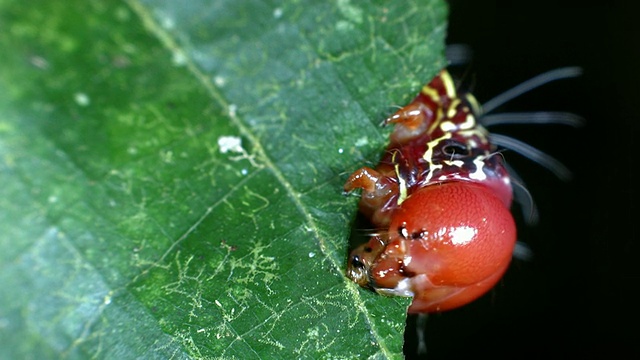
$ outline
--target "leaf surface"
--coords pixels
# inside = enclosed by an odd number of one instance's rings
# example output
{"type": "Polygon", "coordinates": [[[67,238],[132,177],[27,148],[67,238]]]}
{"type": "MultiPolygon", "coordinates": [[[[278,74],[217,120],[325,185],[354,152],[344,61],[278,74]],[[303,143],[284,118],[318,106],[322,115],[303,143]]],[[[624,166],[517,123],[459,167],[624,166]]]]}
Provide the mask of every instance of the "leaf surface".
{"type": "Polygon", "coordinates": [[[395,106],[405,104],[443,65],[446,6],[440,1],[418,1],[399,4],[381,1],[353,2],[342,0],[327,2],[201,1],[130,0],[126,1],[0,1],[0,208],[0,285],[0,358],[330,358],[401,358],[406,308],[411,299],[382,297],[353,285],[344,275],[350,227],[358,198],[341,196],[341,187],[348,174],[364,164],[373,165],[384,149],[387,133],[377,125],[395,106]]]}

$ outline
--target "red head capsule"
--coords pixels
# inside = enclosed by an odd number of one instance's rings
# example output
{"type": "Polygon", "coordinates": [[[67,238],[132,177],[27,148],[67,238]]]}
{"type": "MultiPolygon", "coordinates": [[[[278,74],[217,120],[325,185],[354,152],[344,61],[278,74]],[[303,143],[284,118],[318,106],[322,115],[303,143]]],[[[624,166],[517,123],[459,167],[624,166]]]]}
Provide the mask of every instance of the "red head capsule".
{"type": "Polygon", "coordinates": [[[410,313],[448,310],[465,304],[477,298],[493,287],[506,270],[511,258],[516,238],[515,224],[509,211],[498,197],[488,188],[479,184],[460,182],[448,182],[424,187],[407,198],[395,212],[391,219],[385,246],[378,238],[354,250],[351,257],[360,259],[361,264],[353,263],[349,266],[353,269],[368,267],[368,271],[362,271],[358,274],[351,273],[352,278],[360,284],[369,286],[382,293],[390,295],[413,296],[414,300],[409,309],[410,313]]]}

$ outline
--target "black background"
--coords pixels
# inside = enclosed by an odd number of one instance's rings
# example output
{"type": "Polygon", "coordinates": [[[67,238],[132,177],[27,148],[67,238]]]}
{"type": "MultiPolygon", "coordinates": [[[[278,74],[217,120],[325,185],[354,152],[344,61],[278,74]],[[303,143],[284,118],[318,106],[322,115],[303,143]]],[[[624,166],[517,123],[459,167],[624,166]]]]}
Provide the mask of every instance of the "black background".
{"type": "MultiPolygon", "coordinates": [[[[533,76],[554,68],[579,65],[584,69],[583,77],[551,83],[524,95],[496,111],[567,111],[584,116],[587,125],[579,130],[556,125],[506,126],[490,130],[520,139],[558,158],[574,172],[574,180],[564,183],[542,168],[512,152],[505,153],[506,160],[523,178],[539,208],[540,222],[534,227],[528,227],[518,218],[519,238],[530,246],[536,255],[531,261],[515,261],[504,278],[489,295],[461,309],[429,316],[426,326],[427,355],[429,359],[472,357],[522,358],[561,357],[612,358],[633,355],[640,359],[639,298],[633,294],[640,290],[640,267],[638,239],[637,184],[635,173],[639,164],[636,143],[640,118],[640,7],[632,4],[572,5],[564,1],[510,2],[451,0],[448,43],[466,44],[474,51],[466,77],[480,103],[533,76]]],[[[415,318],[408,321],[405,349],[408,358],[415,358],[415,318]]]]}

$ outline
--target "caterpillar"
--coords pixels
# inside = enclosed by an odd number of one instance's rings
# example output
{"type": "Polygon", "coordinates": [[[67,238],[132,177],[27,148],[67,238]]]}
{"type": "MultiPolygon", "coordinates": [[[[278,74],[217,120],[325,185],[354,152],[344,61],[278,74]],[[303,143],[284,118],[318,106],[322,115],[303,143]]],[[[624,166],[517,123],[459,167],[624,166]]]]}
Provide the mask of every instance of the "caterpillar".
{"type": "MultiPolygon", "coordinates": [[[[550,81],[580,75],[580,68],[568,67],[550,71],[524,82],[481,106],[471,93],[465,92],[458,93],[449,72],[445,69],[426,85],[414,99],[385,120],[384,125],[394,125],[385,154],[375,168],[361,167],[350,175],[344,186],[345,195],[361,188],[360,210],[378,230],[370,236],[367,242],[356,248],[349,254],[346,275],[357,284],[385,295],[414,297],[408,313],[428,313],[445,311],[462,306],[482,296],[498,282],[508,268],[516,247],[516,227],[510,208],[513,201],[523,198],[518,178],[506,165],[500,153],[500,148],[509,148],[530,158],[563,178],[569,177],[569,171],[555,159],[524,143],[502,135],[489,133],[486,127],[501,123],[561,123],[578,126],[581,121],[579,117],[566,113],[543,112],[530,115],[518,114],[486,115],[493,109],[523,93],[550,81]]],[[[532,204],[528,211],[535,214],[532,204]]]]}

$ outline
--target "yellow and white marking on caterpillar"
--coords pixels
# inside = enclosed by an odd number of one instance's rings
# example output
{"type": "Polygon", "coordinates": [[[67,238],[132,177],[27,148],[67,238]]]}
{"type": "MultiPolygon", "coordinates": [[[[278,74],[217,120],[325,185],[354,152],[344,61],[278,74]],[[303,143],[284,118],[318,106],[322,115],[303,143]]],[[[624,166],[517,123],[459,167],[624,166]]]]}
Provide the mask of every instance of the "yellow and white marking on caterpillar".
{"type": "Polygon", "coordinates": [[[398,163],[395,163],[394,168],[395,168],[396,176],[398,180],[399,192],[399,196],[396,204],[400,205],[408,196],[408,194],[406,180],[401,176],[398,163]]]}
{"type": "Polygon", "coordinates": [[[485,173],[484,172],[484,159],[486,159],[486,156],[477,156],[472,162],[476,165],[476,169],[473,173],[469,173],[469,178],[476,180],[482,181],[487,179],[487,177],[485,173]]]}
{"type": "Polygon", "coordinates": [[[476,118],[472,113],[468,113],[464,123],[459,124],[459,129],[463,130],[467,130],[472,129],[477,126],[476,125],[476,118]]]}
{"type": "Polygon", "coordinates": [[[440,96],[437,90],[429,85],[425,85],[421,90],[422,94],[423,94],[429,98],[434,102],[439,103],[440,101],[440,96]]]}
{"type": "Polygon", "coordinates": [[[441,72],[441,78],[443,82],[447,96],[450,98],[457,98],[457,96],[454,83],[452,78],[448,71],[445,70],[441,72]]]}
{"type": "Polygon", "coordinates": [[[426,176],[425,183],[428,183],[431,179],[434,173],[434,171],[443,168],[443,164],[433,164],[433,150],[441,141],[449,139],[453,136],[451,132],[446,132],[440,137],[432,140],[427,143],[427,148],[422,158],[429,164],[429,168],[430,170],[426,176]]]}

